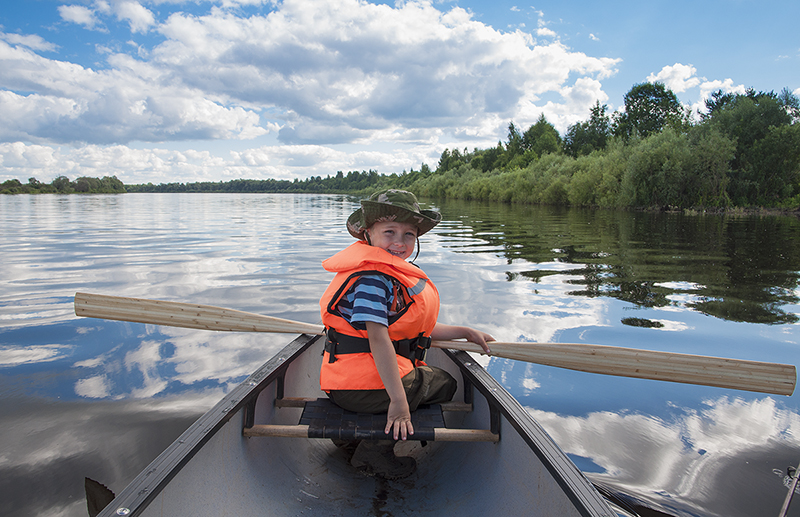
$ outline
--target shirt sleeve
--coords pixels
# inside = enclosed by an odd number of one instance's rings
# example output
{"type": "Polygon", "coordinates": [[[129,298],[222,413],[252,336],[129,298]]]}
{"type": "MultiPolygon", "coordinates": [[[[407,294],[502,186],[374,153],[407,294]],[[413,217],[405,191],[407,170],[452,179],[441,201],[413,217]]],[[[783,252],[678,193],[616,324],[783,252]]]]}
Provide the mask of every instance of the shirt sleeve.
{"type": "Polygon", "coordinates": [[[352,313],[349,321],[353,327],[359,330],[366,330],[366,322],[373,322],[388,327],[389,309],[391,300],[392,290],[390,281],[382,276],[374,275],[365,275],[356,281],[349,297],[352,304],[352,313]]]}

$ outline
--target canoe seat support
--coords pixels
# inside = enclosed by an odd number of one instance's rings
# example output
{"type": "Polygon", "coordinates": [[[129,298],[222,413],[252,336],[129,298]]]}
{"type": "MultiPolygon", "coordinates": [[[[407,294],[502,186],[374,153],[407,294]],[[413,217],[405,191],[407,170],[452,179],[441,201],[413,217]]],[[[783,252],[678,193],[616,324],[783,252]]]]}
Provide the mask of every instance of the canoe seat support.
{"type": "MultiPolygon", "coordinates": [[[[492,434],[500,436],[500,426],[502,419],[499,409],[494,405],[490,403],[489,407],[490,413],[490,430],[492,434]]],[[[462,380],[464,388],[464,404],[468,405],[471,409],[474,398],[474,386],[466,373],[462,373],[462,380]]]]}
{"type": "MultiPolygon", "coordinates": [[[[246,417],[243,433],[245,437],[266,436],[295,437],[346,440],[384,440],[388,438],[384,431],[386,420],[386,414],[356,413],[344,410],[326,398],[316,399],[278,399],[275,404],[279,407],[304,407],[298,425],[252,425],[246,417]]],[[[414,433],[409,439],[421,441],[483,441],[498,442],[500,434],[489,429],[452,429],[445,426],[442,404],[421,406],[411,414],[414,433]]],[[[472,405],[458,404],[445,405],[448,410],[470,410],[472,405]]]]}

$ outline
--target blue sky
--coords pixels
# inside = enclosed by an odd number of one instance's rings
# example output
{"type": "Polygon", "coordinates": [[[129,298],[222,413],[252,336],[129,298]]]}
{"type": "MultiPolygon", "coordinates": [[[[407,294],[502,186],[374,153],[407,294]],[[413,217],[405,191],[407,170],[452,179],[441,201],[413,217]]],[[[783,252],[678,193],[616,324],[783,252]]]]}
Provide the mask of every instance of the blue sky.
{"type": "Polygon", "coordinates": [[[623,105],[623,95],[637,82],[661,80],[696,112],[712,90],[790,90],[800,95],[800,38],[794,24],[800,17],[800,2],[710,0],[705,2],[551,1],[531,3],[469,0],[380,3],[352,0],[194,0],[28,0],[0,1],[0,180],[115,175],[126,183],[274,178],[289,179],[371,169],[387,174],[436,163],[444,148],[487,148],[506,138],[509,121],[526,130],[542,114],[561,131],[587,118],[596,100],[616,111],[623,105]]]}

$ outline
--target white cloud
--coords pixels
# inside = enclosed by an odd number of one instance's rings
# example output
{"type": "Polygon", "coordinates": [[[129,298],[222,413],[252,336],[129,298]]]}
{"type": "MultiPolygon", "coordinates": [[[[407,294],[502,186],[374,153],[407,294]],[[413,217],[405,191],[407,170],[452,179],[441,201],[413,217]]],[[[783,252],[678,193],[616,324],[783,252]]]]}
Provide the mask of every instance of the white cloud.
{"type": "MultiPolygon", "coordinates": [[[[540,17],[538,21],[538,27],[536,33],[539,36],[544,37],[548,37],[557,38],[557,33],[546,26],[547,22],[540,17]]],[[[542,16],[541,12],[539,16],[542,16]]]]}
{"type": "Polygon", "coordinates": [[[241,7],[245,6],[249,6],[262,5],[275,2],[273,0],[221,0],[221,7],[225,9],[241,7]]]}
{"type": "Polygon", "coordinates": [[[711,93],[720,90],[726,93],[744,94],[747,88],[743,85],[734,85],[732,79],[728,78],[724,80],[703,81],[699,86],[700,93],[697,101],[691,105],[692,111],[694,113],[702,113],[706,112],[705,101],[710,98],[711,93]]]}
{"type": "Polygon", "coordinates": [[[98,20],[92,10],[82,5],[62,5],[57,8],[62,19],[66,21],[84,26],[91,29],[98,24],[98,20]]]}
{"type": "Polygon", "coordinates": [[[129,22],[131,32],[146,33],[156,22],[155,18],[151,11],[134,1],[125,1],[116,5],[116,15],[118,20],[129,22]]]}
{"type": "Polygon", "coordinates": [[[437,145],[425,144],[406,149],[392,148],[382,151],[368,150],[348,151],[327,146],[299,145],[265,146],[231,152],[223,157],[206,150],[172,150],[161,148],[134,149],[123,145],[106,146],[87,145],[76,148],[65,147],[55,148],[48,146],[17,142],[0,144],[0,182],[6,179],[35,177],[41,181],[49,182],[60,174],[74,179],[80,176],[116,176],[126,184],[175,181],[185,182],[226,180],[239,178],[260,179],[274,178],[289,179],[333,175],[338,171],[359,171],[373,169],[381,171],[399,171],[413,167],[417,170],[422,163],[435,163],[441,152],[437,145]]]}
{"type": "Polygon", "coordinates": [[[646,78],[650,82],[661,82],[675,93],[685,93],[696,88],[699,90],[694,102],[688,105],[693,113],[706,112],[705,102],[714,91],[721,90],[727,93],[744,94],[746,89],[744,85],[735,85],[732,79],[728,78],[724,80],[710,80],[696,75],[697,71],[695,66],[676,63],[672,65],[663,67],[661,71],[656,74],[651,74],[646,78]]]}
{"type": "Polygon", "coordinates": [[[30,35],[12,34],[0,32],[0,40],[5,41],[9,44],[23,46],[35,51],[54,51],[58,49],[57,45],[48,42],[38,35],[30,35]]]}
{"type": "Polygon", "coordinates": [[[105,0],[95,0],[94,5],[96,11],[103,14],[108,15],[112,13],[112,9],[110,3],[105,0]]]}
{"type": "Polygon", "coordinates": [[[136,139],[147,141],[164,141],[176,139],[251,138],[268,132],[259,126],[259,114],[239,106],[225,106],[220,99],[207,96],[200,90],[183,85],[171,85],[165,76],[167,71],[122,55],[114,55],[108,60],[116,66],[113,70],[96,71],[73,64],[45,59],[25,49],[13,48],[0,42],[0,54],[9,66],[0,72],[0,80],[21,90],[37,90],[42,93],[19,94],[0,90],[0,107],[5,123],[0,130],[0,139],[7,141],[19,140],[42,143],[46,142],[65,143],[90,142],[105,143],[126,142],[136,139]]]}
{"type": "Polygon", "coordinates": [[[539,27],[536,32],[538,36],[545,37],[549,37],[556,38],[558,34],[554,31],[546,27],[539,27]]]}
{"type": "Polygon", "coordinates": [[[510,118],[531,100],[529,95],[559,89],[570,73],[608,76],[617,61],[576,54],[559,45],[537,46],[523,32],[501,33],[472,19],[470,14],[459,8],[443,13],[426,3],[407,3],[398,8],[360,3],[353,0],[320,3],[314,10],[305,2],[290,0],[282,4],[280,10],[263,17],[238,18],[229,14],[214,14],[200,18],[174,13],[158,30],[169,39],[153,50],[153,65],[167,67],[192,85],[200,85],[205,91],[277,110],[286,122],[280,136],[285,143],[331,143],[356,141],[375,131],[414,126],[437,128],[463,127],[474,116],[510,118]]]}
{"type": "MultiPolygon", "coordinates": [[[[106,54],[106,67],[92,69],[66,61],[48,59],[27,48],[0,43],[0,109],[4,113],[0,141],[42,145],[125,145],[131,142],[166,142],[257,138],[272,133],[282,144],[325,146],[328,152],[341,145],[380,146],[367,168],[399,161],[392,153],[410,159],[396,172],[439,154],[444,147],[491,146],[504,136],[509,119],[522,127],[532,124],[544,111],[562,132],[573,121],[584,118],[594,100],[607,98],[600,82],[616,72],[617,59],[592,57],[569,49],[541,22],[539,27],[556,41],[545,45],[537,44],[531,34],[521,31],[501,32],[473,19],[472,14],[458,7],[442,12],[427,2],[405,2],[394,7],[347,0],[334,2],[286,0],[264,15],[244,15],[242,11],[213,8],[202,17],[176,11],[160,21],[138,2],[96,2],[91,8],[62,10],[62,16],[87,26],[96,15],[113,16],[130,24],[132,31],[158,33],[163,41],[152,47],[133,42],[123,53],[111,44],[99,44],[106,54]],[[549,101],[542,105],[539,98],[549,93],[549,101]]],[[[241,156],[264,154],[259,144],[235,157],[214,156],[226,164],[224,175],[242,172],[241,156]]],[[[280,167],[303,162],[293,147],[290,161],[275,158],[255,175],[280,174],[280,167]]],[[[363,157],[349,156],[345,159],[313,161],[319,163],[359,166],[363,157]]],[[[41,178],[53,175],[52,171],[29,170],[27,174],[41,178]]],[[[217,164],[205,173],[221,172],[217,164]]],[[[167,169],[163,180],[175,179],[167,169]]],[[[0,174],[17,175],[6,167],[0,174]]],[[[315,155],[319,149],[311,148],[306,157],[315,155]]],[[[160,155],[156,145],[149,154],[160,155]]],[[[284,169],[283,178],[294,174],[284,169]]]]}
{"type": "Polygon", "coordinates": [[[661,82],[674,92],[680,93],[697,86],[702,82],[701,78],[696,77],[697,70],[694,66],[677,63],[671,66],[666,66],[657,74],[650,74],[647,78],[648,82],[661,82]]]}
{"type": "Polygon", "coordinates": [[[4,168],[13,169],[47,169],[55,166],[58,162],[57,153],[55,149],[49,146],[33,145],[26,145],[21,142],[0,144],[0,163],[4,168]]]}
{"type": "Polygon", "coordinates": [[[700,84],[700,102],[704,101],[709,98],[711,93],[720,90],[726,93],[744,94],[747,88],[743,85],[734,85],[732,79],[729,78],[724,80],[705,81],[700,84]]]}

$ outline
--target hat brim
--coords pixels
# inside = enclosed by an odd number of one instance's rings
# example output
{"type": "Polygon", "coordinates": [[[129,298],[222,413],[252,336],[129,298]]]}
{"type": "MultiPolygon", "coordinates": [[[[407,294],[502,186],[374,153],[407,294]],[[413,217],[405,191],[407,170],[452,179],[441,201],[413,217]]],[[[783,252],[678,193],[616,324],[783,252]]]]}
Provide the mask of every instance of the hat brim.
{"type": "Polygon", "coordinates": [[[358,240],[364,240],[364,231],[377,221],[393,221],[413,224],[418,230],[418,236],[425,234],[433,228],[440,222],[442,217],[439,212],[428,210],[412,211],[399,206],[364,200],[361,208],[357,209],[348,219],[347,226],[349,233],[358,240]]]}

